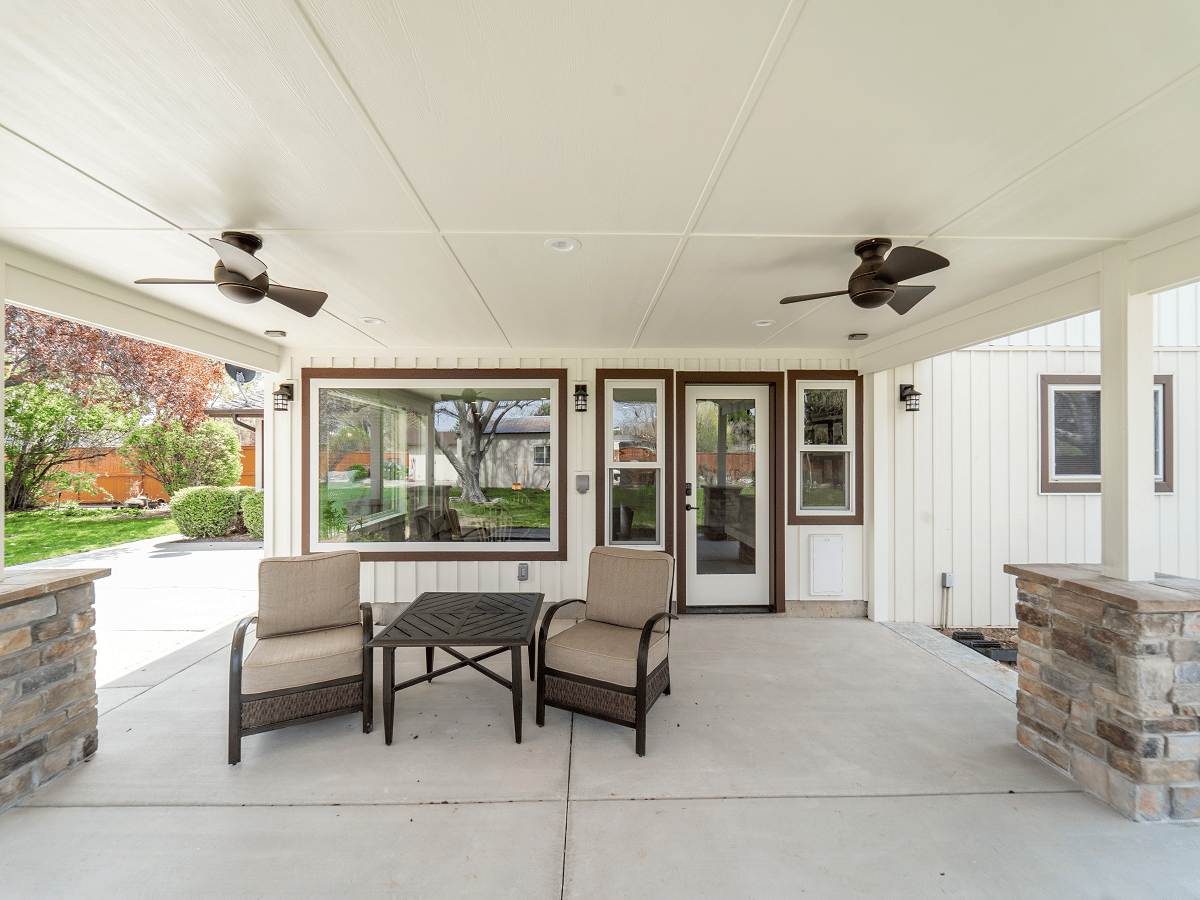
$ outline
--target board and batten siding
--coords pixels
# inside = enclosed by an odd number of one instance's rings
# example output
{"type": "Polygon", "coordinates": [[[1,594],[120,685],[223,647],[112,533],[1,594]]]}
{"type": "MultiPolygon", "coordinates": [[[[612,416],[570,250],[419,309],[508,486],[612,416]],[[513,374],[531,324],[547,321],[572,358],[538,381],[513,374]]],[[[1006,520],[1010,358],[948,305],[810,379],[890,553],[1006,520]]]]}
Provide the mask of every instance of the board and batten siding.
{"type": "MultiPolygon", "coordinates": [[[[297,400],[288,412],[269,412],[264,452],[268,490],[264,553],[268,556],[298,555],[301,547],[301,450],[300,377],[302,368],[562,368],[568,371],[568,393],[575,383],[587,383],[591,394],[588,414],[575,414],[567,396],[568,554],[567,561],[529,561],[530,576],[527,582],[517,582],[517,561],[392,561],[363,563],[360,597],[369,603],[413,599],[423,591],[520,590],[544,592],[548,602],[583,596],[588,552],[594,545],[594,520],[599,464],[595,456],[595,389],[597,369],[672,369],[676,371],[785,371],[789,369],[853,369],[852,356],[823,351],[799,351],[791,358],[707,353],[645,356],[624,354],[561,356],[434,355],[436,351],[415,351],[421,355],[331,357],[312,355],[293,355],[277,380],[296,384],[297,400]],[[592,489],[584,496],[576,492],[572,475],[584,471],[592,475],[592,489]]],[[[788,525],[785,536],[785,601],[809,599],[807,561],[808,534],[833,529],[788,525]]],[[[863,600],[862,526],[839,527],[846,536],[846,594],[836,599],[863,600]]]]}
{"type": "MultiPolygon", "coordinates": [[[[954,573],[948,625],[956,627],[1015,626],[1015,582],[1002,571],[1005,563],[1101,562],[1100,494],[1039,494],[1039,376],[1043,374],[1100,374],[1099,313],[1093,313],[893,370],[894,383],[912,383],[922,392],[920,412],[894,416],[892,614],[895,620],[941,625],[942,572],[954,573]]],[[[1155,374],[1174,374],[1174,492],[1156,495],[1159,572],[1200,578],[1200,333],[1197,329],[1197,285],[1191,285],[1156,296],[1155,374]]]]}

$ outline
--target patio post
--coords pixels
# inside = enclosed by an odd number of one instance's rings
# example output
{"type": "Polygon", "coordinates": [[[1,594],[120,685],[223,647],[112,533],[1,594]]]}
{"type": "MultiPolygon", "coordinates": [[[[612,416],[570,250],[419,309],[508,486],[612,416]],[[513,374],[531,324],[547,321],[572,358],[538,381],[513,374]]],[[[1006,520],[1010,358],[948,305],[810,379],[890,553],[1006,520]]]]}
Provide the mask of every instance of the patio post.
{"type": "Polygon", "coordinates": [[[868,453],[866,495],[859,501],[866,504],[865,513],[867,551],[865,555],[868,615],[872,621],[888,621],[892,620],[891,573],[893,542],[892,520],[893,460],[893,422],[895,411],[892,371],[886,370],[865,375],[864,443],[868,453]]]}
{"type": "Polygon", "coordinates": [[[1149,581],[1154,579],[1158,554],[1155,517],[1153,445],[1154,422],[1152,398],[1154,369],[1153,341],[1154,311],[1151,294],[1130,295],[1130,267],[1127,244],[1104,251],[1101,267],[1101,456],[1102,574],[1127,581],[1149,581]]]}

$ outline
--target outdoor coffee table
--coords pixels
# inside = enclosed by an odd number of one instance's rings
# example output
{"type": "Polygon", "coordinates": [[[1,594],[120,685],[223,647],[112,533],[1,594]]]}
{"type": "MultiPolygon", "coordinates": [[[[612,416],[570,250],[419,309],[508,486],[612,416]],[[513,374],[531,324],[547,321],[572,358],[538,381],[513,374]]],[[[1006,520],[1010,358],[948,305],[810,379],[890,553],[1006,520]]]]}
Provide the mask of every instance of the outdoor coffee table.
{"type": "Polygon", "coordinates": [[[521,742],[522,714],[522,696],[521,647],[528,646],[530,678],[534,677],[534,644],[537,616],[544,593],[475,592],[424,592],[407,609],[370,642],[369,646],[383,648],[383,707],[385,744],[392,744],[395,692],[452,671],[469,666],[510,689],[513,696],[515,740],[521,742]],[[426,674],[395,685],[394,653],[397,647],[426,647],[426,674]],[[478,663],[506,651],[511,652],[512,680],[507,680],[478,663]],[[460,662],[433,671],[434,648],[441,648],[460,662]],[[468,657],[453,647],[478,646],[497,648],[478,656],[468,657]]]}

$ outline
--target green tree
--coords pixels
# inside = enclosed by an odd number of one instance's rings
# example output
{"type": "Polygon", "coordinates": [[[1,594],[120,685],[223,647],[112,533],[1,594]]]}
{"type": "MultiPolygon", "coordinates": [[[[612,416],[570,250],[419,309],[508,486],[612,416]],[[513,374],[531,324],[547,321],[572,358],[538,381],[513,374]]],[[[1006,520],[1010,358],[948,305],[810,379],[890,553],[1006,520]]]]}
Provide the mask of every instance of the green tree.
{"type": "Polygon", "coordinates": [[[136,415],[119,409],[102,394],[82,397],[68,391],[56,382],[46,381],[38,382],[28,381],[8,386],[5,393],[5,508],[12,510],[29,508],[62,477],[60,468],[64,463],[100,457],[121,442],[123,436],[136,420],[136,415]]]}
{"type": "Polygon", "coordinates": [[[156,422],[133,428],[121,449],[121,454],[144,474],[157,479],[170,496],[186,488],[200,485],[225,487],[237,483],[242,471],[239,443],[233,428],[225,423],[209,420],[189,432],[179,421],[167,423],[156,422]]]}

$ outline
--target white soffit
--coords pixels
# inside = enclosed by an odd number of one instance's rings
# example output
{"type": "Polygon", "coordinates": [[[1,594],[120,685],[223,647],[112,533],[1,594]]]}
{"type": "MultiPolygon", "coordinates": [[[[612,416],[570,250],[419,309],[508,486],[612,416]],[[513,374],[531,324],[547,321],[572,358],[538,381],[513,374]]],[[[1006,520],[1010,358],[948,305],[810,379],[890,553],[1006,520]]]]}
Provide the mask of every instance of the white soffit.
{"type": "Polygon", "coordinates": [[[307,345],[366,346],[376,342],[383,346],[426,347],[456,345],[508,347],[505,336],[461,269],[435,234],[354,233],[346,234],[265,234],[261,259],[276,259],[304,281],[295,285],[331,291],[326,308],[360,331],[358,341],[314,340],[307,345]],[[383,318],[385,326],[367,326],[358,321],[363,316],[383,318]],[[322,278],[332,278],[330,288],[324,288],[322,278]]]}
{"type": "MultiPolygon", "coordinates": [[[[1196,66],[1195,43],[1200,31],[1200,4],[1188,1],[1140,4],[1111,0],[1082,6],[1031,0],[1003,3],[908,3],[902,10],[829,0],[809,0],[695,230],[714,233],[930,235],[1196,66]]],[[[1130,237],[1138,230],[1114,222],[1117,232],[1087,229],[1073,236],[1130,237]]],[[[1109,171],[1125,173],[1121,157],[1109,157],[1109,171]]],[[[1147,137],[1153,144],[1169,138],[1169,129],[1147,137]]],[[[1163,104],[1178,110],[1169,94],[1163,104]]]]}
{"type": "Polygon", "coordinates": [[[567,253],[548,250],[543,243],[554,235],[483,235],[453,234],[447,239],[515,346],[536,347],[564,346],[573,347],[601,346],[597,341],[607,337],[609,346],[630,346],[679,239],[671,236],[615,235],[583,235],[580,247],[567,253]]]}
{"type": "Polygon", "coordinates": [[[787,4],[782,0],[730,3],[624,0],[600,3],[550,3],[521,0],[490,4],[446,0],[437,3],[397,4],[371,15],[349,15],[340,7],[305,2],[315,26],[442,230],[470,232],[678,232],[686,225],[787,4]]]}
{"type": "Polygon", "coordinates": [[[311,50],[291,13],[291,0],[263,0],[226,10],[200,1],[111,3],[86,0],[64,4],[29,1],[6,3],[0,40],[5,77],[0,82],[1,123],[183,228],[376,228],[426,230],[425,223],[373,145],[363,139],[362,127],[311,50]]]}

